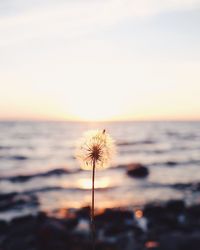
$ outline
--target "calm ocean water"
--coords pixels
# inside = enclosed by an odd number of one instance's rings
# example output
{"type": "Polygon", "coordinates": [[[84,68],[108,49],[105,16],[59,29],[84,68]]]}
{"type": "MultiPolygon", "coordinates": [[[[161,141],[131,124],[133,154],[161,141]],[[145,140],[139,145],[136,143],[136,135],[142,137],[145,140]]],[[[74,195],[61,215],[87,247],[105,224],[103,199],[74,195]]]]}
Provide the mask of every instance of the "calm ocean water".
{"type": "Polygon", "coordinates": [[[97,171],[96,178],[96,207],[101,208],[107,207],[124,206],[132,207],[136,206],[140,206],[148,202],[163,201],[171,199],[183,199],[188,203],[200,202],[199,192],[195,192],[193,188],[176,188],[176,184],[191,184],[200,182],[200,122],[123,122],[101,123],[55,122],[0,122],[0,194],[13,192],[17,192],[23,195],[32,194],[36,195],[39,201],[38,206],[25,206],[18,209],[10,209],[0,212],[0,217],[11,217],[40,210],[50,211],[54,209],[80,207],[90,204],[91,196],[90,192],[91,180],[91,171],[80,171],[78,164],[74,158],[75,144],[85,130],[97,128],[106,129],[116,140],[118,153],[112,165],[109,169],[101,170],[97,171]],[[150,174],[146,179],[137,179],[128,177],[125,168],[117,168],[117,166],[130,163],[137,162],[143,164],[149,168],[150,174]],[[23,175],[30,176],[23,179],[23,175]],[[64,173],[66,169],[70,173],[64,173]]]}

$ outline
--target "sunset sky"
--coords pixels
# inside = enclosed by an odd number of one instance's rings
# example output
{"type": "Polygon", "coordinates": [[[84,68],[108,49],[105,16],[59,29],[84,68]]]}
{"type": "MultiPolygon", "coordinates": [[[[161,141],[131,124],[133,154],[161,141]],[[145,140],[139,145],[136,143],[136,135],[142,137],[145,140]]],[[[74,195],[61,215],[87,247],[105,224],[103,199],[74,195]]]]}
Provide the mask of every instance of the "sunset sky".
{"type": "Polygon", "coordinates": [[[75,120],[125,120],[200,119],[200,0],[59,0],[0,0],[0,119],[42,119],[63,120],[68,119],[75,120]]]}

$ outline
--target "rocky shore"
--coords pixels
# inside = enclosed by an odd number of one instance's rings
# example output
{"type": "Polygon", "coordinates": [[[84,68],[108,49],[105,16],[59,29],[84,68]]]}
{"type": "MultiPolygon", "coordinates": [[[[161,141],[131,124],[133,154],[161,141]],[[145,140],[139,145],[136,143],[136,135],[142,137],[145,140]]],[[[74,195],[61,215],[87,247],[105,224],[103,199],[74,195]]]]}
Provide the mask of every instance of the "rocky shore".
{"type": "MultiPolygon", "coordinates": [[[[143,250],[147,249],[156,250],[200,250],[200,205],[186,206],[182,200],[172,200],[162,204],[149,204],[139,209],[124,209],[120,208],[108,209],[96,212],[95,220],[96,236],[96,250],[143,250]]],[[[40,212],[36,215],[28,215],[14,219],[9,222],[2,220],[0,222],[0,249],[5,250],[91,250],[90,220],[90,207],[85,207],[80,209],[62,209],[51,213],[40,212]]],[[[5,200],[10,197],[4,197],[5,200]]]]}

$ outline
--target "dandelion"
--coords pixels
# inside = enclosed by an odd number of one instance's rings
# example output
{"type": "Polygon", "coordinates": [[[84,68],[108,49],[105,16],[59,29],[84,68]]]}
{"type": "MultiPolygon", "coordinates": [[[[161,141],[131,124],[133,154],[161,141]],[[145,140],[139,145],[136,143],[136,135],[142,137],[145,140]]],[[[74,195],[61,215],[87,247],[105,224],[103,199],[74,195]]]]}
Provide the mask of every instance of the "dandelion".
{"type": "Polygon", "coordinates": [[[79,144],[77,148],[76,156],[79,161],[80,161],[81,167],[88,169],[92,169],[92,199],[91,220],[92,239],[93,243],[93,249],[95,249],[95,245],[94,236],[95,232],[94,223],[94,191],[95,173],[95,169],[99,167],[108,167],[115,152],[115,148],[113,139],[110,136],[104,129],[103,131],[97,130],[93,130],[85,133],[79,144]]]}

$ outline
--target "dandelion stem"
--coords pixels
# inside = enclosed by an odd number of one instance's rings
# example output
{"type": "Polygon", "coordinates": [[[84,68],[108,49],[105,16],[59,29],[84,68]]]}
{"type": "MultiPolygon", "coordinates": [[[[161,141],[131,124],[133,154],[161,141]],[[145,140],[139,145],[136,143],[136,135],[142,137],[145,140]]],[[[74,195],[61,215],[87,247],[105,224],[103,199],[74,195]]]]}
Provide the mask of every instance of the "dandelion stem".
{"type": "Polygon", "coordinates": [[[94,195],[95,187],[94,189],[95,177],[95,160],[93,160],[93,164],[92,168],[93,166],[92,173],[92,202],[91,217],[91,224],[92,240],[92,249],[95,250],[95,232],[94,217],[94,195]]]}
{"type": "Polygon", "coordinates": [[[92,250],[95,250],[95,246],[97,235],[96,237],[94,218],[94,207],[95,199],[94,201],[95,189],[95,169],[99,167],[109,166],[108,165],[114,152],[114,143],[111,137],[107,134],[105,130],[98,130],[96,131],[90,131],[86,133],[82,139],[77,151],[76,155],[80,162],[83,167],[88,167],[92,168],[92,200],[90,218],[91,235],[92,245],[92,250]]]}

